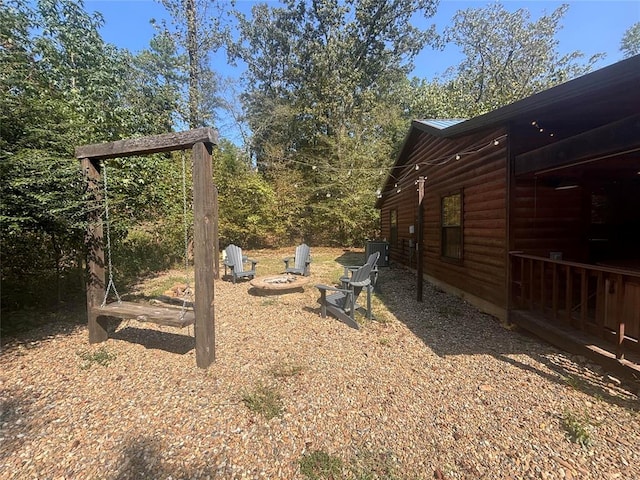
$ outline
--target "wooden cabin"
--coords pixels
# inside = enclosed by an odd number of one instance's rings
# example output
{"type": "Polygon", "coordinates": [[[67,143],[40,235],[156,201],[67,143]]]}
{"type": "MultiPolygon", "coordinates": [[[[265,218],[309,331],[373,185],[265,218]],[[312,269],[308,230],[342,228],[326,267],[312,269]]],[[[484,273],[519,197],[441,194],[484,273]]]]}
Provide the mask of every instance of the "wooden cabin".
{"type": "Polygon", "coordinates": [[[638,340],[640,335],[640,56],[635,56],[470,120],[413,120],[399,155],[375,206],[381,210],[381,232],[390,245],[390,261],[417,270],[419,293],[423,278],[447,291],[459,295],[482,310],[508,322],[516,323],[567,349],[592,356],[616,366],[633,366],[629,359],[640,353],[638,340]]]}

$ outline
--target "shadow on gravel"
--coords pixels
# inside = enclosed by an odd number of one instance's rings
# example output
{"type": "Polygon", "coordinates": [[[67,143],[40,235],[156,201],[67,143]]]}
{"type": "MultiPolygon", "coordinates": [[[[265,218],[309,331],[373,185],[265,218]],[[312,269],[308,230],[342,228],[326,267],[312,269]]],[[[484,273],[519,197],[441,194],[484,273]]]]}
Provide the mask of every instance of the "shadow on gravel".
{"type": "Polygon", "coordinates": [[[155,439],[148,437],[137,437],[130,440],[121,452],[120,466],[115,474],[109,477],[113,480],[170,479],[215,478],[232,478],[232,472],[228,461],[222,453],[215,454],[205,451],[201,455],[205,460],[190,458],[183,461],[175,461],[176,454],[172,451],[171,445],[165,446],[155,439]],[[169,464],[162,459],[173,458],[173,463],[169,464]]]}
{"type": "Polygon", "coordinates": [[[367,260],[364,252],[360,250],[354,251],[347,249],[343,250],[343,254],[334,259],[339,264],[343,266],[358,265],[363,265],[367,260]]]}
{"type": "Polygon", "coordinates": [[[109,338],[120,340],[141,345],[148,349],[156,349],[178,354],[185,354],[195,348],[195,337],[193,336],[179,334],[135,327],[128,326],[120,330],[110,333],[109,338]]]}
{"type": "Polygon", "coordinates": [[[16,343],[27,343],[38,342],[56,335],[72,334],[80,326],[87,323],[86,308],[82,305],[68,305],[55,309],[25,309],[17,311],[3,311],[0,323],[0,339],[3,351],[9,346],[16,343]]]}
{"type": "Polygon", "coordinates": [[[602,367],[589,361],[583,357],[571,355],[525,332],[508,330],[496,318],[482,313],[462,299],[449,294],[425,281],[423,291],[423,302],[417,303],[416,274],[406,269],[392,267],[381,271],[378,283],[380,292],[377,297],[397,319],[403,323],[436,354],[441,357],[464,355],[489,355],[510,365],[543,377],[547,380],[579,390],[595,398],[629,409],[640,411],[637,392],[640,387],[636,382],[623,383],[609,376],[602,367]],[[548,370],[524,363],[510,355],[523,354],[545,366],[548,370]]]}
{"type": "Polygon", "coordinates": [[[5,459],[10,458],[18,450],[28,437],[32,429],[32,418],[36,414],[33,410],[32,400],[22,392],[15,390],[3,390],[0,394],[0,436],[2,436],[0,452],[0,462],[5,459]]]}

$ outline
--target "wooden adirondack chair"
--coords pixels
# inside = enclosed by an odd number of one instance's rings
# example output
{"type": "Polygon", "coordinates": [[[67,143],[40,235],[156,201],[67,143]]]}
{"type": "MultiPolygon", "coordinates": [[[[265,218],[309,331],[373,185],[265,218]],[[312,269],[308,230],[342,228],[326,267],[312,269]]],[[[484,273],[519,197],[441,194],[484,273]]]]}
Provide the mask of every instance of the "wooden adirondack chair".
{"type": "Polygon", "coordinates": [[[231,244],[225,248],[225,254],[226,256],[224,260],[225,272],[226,276],[227,267],[230,267],[233,284],[235,284],[238,278],[248,278],[253,279],[256,275],[256,267],[257,261],[243,256],[241,247],[231,244]],[[245,269],[245,264],[251,263],[251,269],[245,269]]]}
{"type": "Polygon", "coordinates": [[[293,257],[288,257],[283,260],[285,264],[285,273],[290,273],[308,276],[310,275],[310,265],[311,261],[310,252],[310,247],[304,243],[296,247],[295,256],[293,257]],[[289,264],[293,259],[293,265],[291,268],[289,264]]]}
{"type": "Polygon", "coordinates": [[[355,312],[358,307],[356,301],[363,289],[367,291],[367,305],[366,314],[368,319],[371,319],[371,265],[367,264],[359,267],[355,270],[351,271],[351,275],[347,280],[343,282],[343,288],[338,288],[320,284],[315,286],[320,290],[321,295],[318,301],[321,306],[321,313],[322,317],[326,317],[328,311],[341,321],[354,328],[359,330],[359,326],[355,319],[355,312]],[[326,294],[329,292],[334,292],[336,293],[326,294]]]}
{"type": "MultiPolygon", "coordinates": [[[[377,251],[369,255],[366,264],[371,265],[371,271],[370,275],[371,279],[371,284],[374,289],[376,285],[378,276],[378,271],[377,262],[381,252],[377,251]]],[[[348,281],[350,277],[350,273],[358,269],[361,266],[355,265],[357,266],[345,266],[343,276],[340,277],[340,281],[343,285],[348,281]]]]}

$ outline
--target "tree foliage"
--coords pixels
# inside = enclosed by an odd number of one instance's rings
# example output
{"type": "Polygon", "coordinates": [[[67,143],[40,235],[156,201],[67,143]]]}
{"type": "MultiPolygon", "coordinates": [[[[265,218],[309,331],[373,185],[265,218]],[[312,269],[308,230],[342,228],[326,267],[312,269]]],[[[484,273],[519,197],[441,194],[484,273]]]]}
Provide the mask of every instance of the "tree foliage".
{"type": "Polygon", "coordinates": [[[182,121],[191,128],[197,128],[207,125],[213,125],[215,118],[215,111],[218,106],[217,92],[219,79],[211,64],[211,55],[227,43],[230,33],[227,21],[228,3],[216,0],[159,0],[171,16],[171,26],[164,21],[158,25],[164,35],[169,35],[184,54],[186,60],[183,65],[184,71],[183,79],[186,84],[186,107],[182,112],[182,121]]]}
{"type": "Polygon", "coordinates": [[[640,22],[637,22],[626,30],[621,41],[620,49],[623,53],[625,58],[640,54],[640,22]]]}
{"type": "MultiPolygon", "coordinates": [[[[433,39],[433,30],[419,30],[410,20],[415,15],[433,16],[436,3],[430,0],[389,2],[377,0],[339,2],[335,0],[285,0],[280,8],[258,3],[253,9],[251,18],[239,17],[241,41],[235,45],[235,54],[247,64],[247,89],[243,97],[249,125],[253,133],[252,148],[258,166],[269,181],[281,184],[289,177],[302,203],[290,213],[291,218],[306,216],[309,220],[301,233],[309,240],[346,244],[361,241],[376,232],[377,216],[365,206],[374,204],[374,189],[380,181],[379,170],[388,168],[395,143],[406,126],[406,120],[388,92],[411,70],[413,57],[433,39]]],[[[284,205],[287,199],[279,198],[279,204],[284,205]]]]}
{"type": "Polygon", "coordinates": [[[483,8],[474,8],[458,11],[445,33],[445,40],[458,46],[464,55],[462,62],[450,71],[450,79],[445,84],[446,94],[452,99],[453,113],[463,113],[467,116],[474,116],[513,102],[588,72],[603,55],[598,53],[582,63],[583,54],[577,50],[561,56],[558,52],[558,42],[556,35],[561,26],[561,21],[569,6],[564,4],[549,14],[542,15],[537,21],[531,21],[529,11],[523,8],[509,13],[501,3],[495,3],[483,8]]]}
{"type": "MultiPolygon", "coordinates": [[[[136,63],[130,53],[105,43],[98,32],[103,22],[100,15],[86,13],[82,2],[67,0],[41,0],[31,6],[20,1],[0,3],[0,161],[3,191],[0,201],[1,248],[2,252],[3,304],[13,298],[3,294],[19,285],[24,271],[38,272],[38,277],[58,282],[70,275],[81,276],[85,212],[89,208],[101,208],[85,201],[79,165],[73,154],[75,146],[166,130],[174,111],[175,93],[170,83],[157,83],[158,75],[153,73],[152,65],[161,66],[160,60],[142,57],[136,63]]],[[[129,209],[136,214],[127,218],[127,225],[142,215],[149,215],[148,203],[138,202],[145,207],[129,209]]],[[[151,183],[152,170],[143,168],[136,174],[151,183]]],[[[114,175],[116,182],[126,180],[127,169],[123,169],[114,175]]],[[[25,289],[16,287],[18,293],[25,289]]]]}

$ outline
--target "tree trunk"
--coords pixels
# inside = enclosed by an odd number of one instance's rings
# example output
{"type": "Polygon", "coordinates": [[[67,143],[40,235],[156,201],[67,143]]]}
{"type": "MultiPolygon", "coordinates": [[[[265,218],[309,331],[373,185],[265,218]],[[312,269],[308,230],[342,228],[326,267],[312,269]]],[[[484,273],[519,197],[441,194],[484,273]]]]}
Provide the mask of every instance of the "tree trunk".
{"type": "Polygon", "coordinates": [[[191,129],[200,128],[199,103],[199,89],[200,73],[198,57],[197,26],[197,20],[195,0],[185,0],[185,6],[187,22],[187,46],[189,61],[189,125],[191,129]]]}

